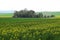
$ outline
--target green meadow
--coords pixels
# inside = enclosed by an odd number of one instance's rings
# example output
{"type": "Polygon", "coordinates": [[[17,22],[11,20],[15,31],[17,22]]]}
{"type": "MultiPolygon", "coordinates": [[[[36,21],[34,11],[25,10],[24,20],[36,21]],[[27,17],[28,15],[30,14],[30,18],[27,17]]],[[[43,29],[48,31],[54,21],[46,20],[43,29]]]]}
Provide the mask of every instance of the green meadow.
{"type": "Polygon", "coordinates": [[[13,15],[13,13],[0,13],[0,17],[12,17],[13,15]]]}

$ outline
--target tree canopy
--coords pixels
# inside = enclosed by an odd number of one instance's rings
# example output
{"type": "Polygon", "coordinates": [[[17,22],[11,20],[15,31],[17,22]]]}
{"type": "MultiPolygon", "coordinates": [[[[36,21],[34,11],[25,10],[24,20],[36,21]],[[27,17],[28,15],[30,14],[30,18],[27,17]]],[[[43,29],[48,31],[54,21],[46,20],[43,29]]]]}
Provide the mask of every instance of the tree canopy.
{"type": "Polygon", "coordinates": [[[49,15],[51,16],[47,15],[49,16],[43,15],[43,13],[41,12],[37,13],[33,10],[29,10],[25,9],[24,10],[16,11],[14,13],[13,18],[48,18],[55,17],[55,15],[49,15]]]}
{"type": "Polygon", "coordinates": [[[16,11],[14,12],[14,16],[12,17],[17,18],[39,18],[43,17],[43,14],[42,13],[36,14],[36,12],[32,10],[28,10],[24,9],[25,10],[16,11]]]}

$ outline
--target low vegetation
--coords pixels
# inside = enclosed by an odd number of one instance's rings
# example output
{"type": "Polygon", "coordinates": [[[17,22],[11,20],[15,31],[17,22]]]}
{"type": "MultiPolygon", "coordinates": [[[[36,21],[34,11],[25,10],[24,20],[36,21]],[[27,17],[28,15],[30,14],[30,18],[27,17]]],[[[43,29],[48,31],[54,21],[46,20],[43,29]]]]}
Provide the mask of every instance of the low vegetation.
{"type": "Polygon", "coordinates": [[[49,19],[35,18],[0,18],[0,40],[60,40],[60,19],[49,19]]]}

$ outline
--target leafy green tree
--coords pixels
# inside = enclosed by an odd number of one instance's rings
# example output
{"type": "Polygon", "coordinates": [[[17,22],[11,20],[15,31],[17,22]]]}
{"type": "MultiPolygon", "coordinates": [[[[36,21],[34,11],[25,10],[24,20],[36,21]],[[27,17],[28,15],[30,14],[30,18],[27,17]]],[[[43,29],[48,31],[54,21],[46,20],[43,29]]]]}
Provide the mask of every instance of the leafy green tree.
{"type": "Polygon", "coordinates": [[[16,11],[14,12],[14,16],[12,17],[17,18],[42,18],[44,16],[42,15],[44,14],[40,13],[36,15],[35,11],[31,10],[23,9],[25,10],[16,11]]]}
{"type": "Polygon", "coordinates": [[[55,15],[51,15],[51,17],[55,17],[55,15]]]}
{"type": "Polygon", "coordinates": [[[38,16],[39,18],[43,18],[43,14],[41,13],[39,13],[38,16]]]}

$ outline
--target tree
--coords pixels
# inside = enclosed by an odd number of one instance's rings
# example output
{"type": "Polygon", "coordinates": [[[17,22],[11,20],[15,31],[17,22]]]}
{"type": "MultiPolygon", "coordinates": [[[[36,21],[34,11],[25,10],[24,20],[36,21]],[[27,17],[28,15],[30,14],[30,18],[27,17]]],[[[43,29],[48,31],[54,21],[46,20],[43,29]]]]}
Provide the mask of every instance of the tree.
{"type": "Polygon", "coordinates": [[[27,15],[28,13],[28,17],[33,18],[34,18],[35,14],[35,11],[31,10],[29,11],[28,11],[27,15]]]}
{"type": "Polygon", "coordinates": [[[43,14],[41,13],[39,13],[38,16],[39,18],[43,18],[43,14]]]}
{"type": "Polygon", "coordinates": [[[13,18],[17,18],[18,14],[17,16],[18,12],[19,11],[15,11],[13,17],[13,18]]]}
{"type": "Polygon", "coordinates": [[[47,18],[46,14],[45,16],[44,14],[44,18],[47,18]]]}
{"type": "Polygon", "coordinates": [[[55,17],[55,15],[51,15],[51,17],[55,17]]]}
{"type": "Polygon", "coordinates": [[[47,17],[48,18],[50,18],[49,14],[47,17]]]}
{"type": "Polygon", "coordinates": [[[25,10],[16,11],[14,12],[14,16],[12,17],[17,18],[42,18],[44,16],[42,15],[44,14],[40,13],[36,15],[35,11],[31,10],[23,9],[25,10]]]}

